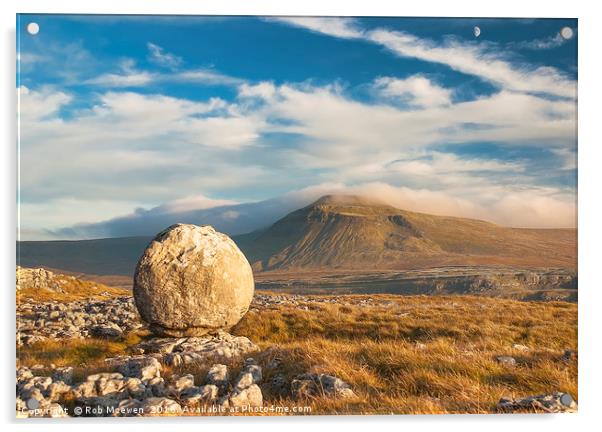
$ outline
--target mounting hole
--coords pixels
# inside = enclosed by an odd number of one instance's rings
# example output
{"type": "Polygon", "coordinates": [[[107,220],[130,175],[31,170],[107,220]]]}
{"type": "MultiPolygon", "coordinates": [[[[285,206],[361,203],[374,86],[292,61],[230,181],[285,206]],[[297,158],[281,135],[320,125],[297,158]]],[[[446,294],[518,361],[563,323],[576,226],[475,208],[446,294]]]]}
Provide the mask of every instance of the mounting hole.
{"type": "Polygon", "coordinates": [[[34,35],[38,34],[40,29],[39,25],[35,22],[32,22],[27,25],[27,32],[32,35],[34,35]]]}
{"type": "Polygon", "coordinates": [[[569,27],[563,27],[560,31],[560,36],[566,40],[567,40],[571,39],[573,36],[573,30],[569,27]]]}

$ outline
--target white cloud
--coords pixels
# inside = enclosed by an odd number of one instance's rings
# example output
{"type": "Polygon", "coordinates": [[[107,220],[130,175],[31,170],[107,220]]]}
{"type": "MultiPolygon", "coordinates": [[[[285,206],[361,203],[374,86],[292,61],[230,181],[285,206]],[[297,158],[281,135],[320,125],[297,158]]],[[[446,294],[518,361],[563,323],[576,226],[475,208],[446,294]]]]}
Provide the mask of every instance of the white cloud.
{"type": "Polygon", "coordinates": [[[332,87],[319,87],[282,85],[278,87],[272,98],[264,104],[263,108],[254,108],[256,113],[266,118],[287,119],[285,123],[269,123],[269,130],[303,135],[305,139],[297,156],[302,163],[315,167],[331,168],[354,164],[362,165],[372,162],[386,163],[396,159],[402,153],[439,144],[462,143],[486,141],[503,142],[507,145],[513,144],[558,147],[571,147],[575,145],[575,116],[574,103],[562,100],[553,101],[530,95],[507,92],[503,92],[472,101],[462,102],[443,107],[434,107],[413,111],[382,104],[367,104],[349,99],[332,87]]]}
{"type": "Polygon", "coordinates": [[[424,188],[395,187],[381,182],[369,182],[352,186],[341,183],[328,183],[311,186],[288,194],[291,198],[302,197],[310,202],[326,194],[355,194],[373,199],[401,209],[431,214],[479,219],[493,222],[506,226],[528,228],[572,228],[576,226],[575,198],[573,194],[554,188],[528,188],[502,187],[485,184],[460,193],[452,190],[435,190],[424,188]]]}
{"type": "Polygon", "coordinates": [[[378,29],[368,33],[368,39],[384,46],[396,54],[405,57],[411,57],[430,62],[444,64],[457,71],[468,74],[477,76],[494,83],[505,89],[523,92],[539,92],[572,98],[576,97],[576,82],[566,77],[557,70],[550,67],[531,67],[514,65],[499,55],[485,51],[477,45],[453,41],[440,45],[407,33],[378,29]]]}
{"type": "Polygon", "coordinates": [[[144,87],[151,83],[155,84],[172,82],[181,83],[192,83],[210,86],[238,86],[245,82],[244,80],[207,69],[199,69],[168,73],[169,74],[143,71],[139,71],[132,67],[125,69],[118,73],[106,73],[82,82],[87,85],[96,85],[104,87],[144,87]]]}
{"type": "Polygon", "coordinates": [[[42,88],[38,91],[33,91],[24,86],[17,88],[19,100],[19,115],[22,122],[40,120],[52,115],[56,115],[61,107],[69,103],[73,99],[70,95],[53,89],[49,87],[42,88]]]}
{"type": "Polygon", "coordinates": [[[122,61],[119,65],[119,73],[106,73],[84,81],[84,84],[101,86],[106,87],[138,87],[146,85],[150,83],[156,79],[156,74],[151,73],[144,71],[140,71],[136,70],[134,61],[130,59],[122,61]]]}
{"type": "Polygon", "coordinates": [[[382,96],[397,99],[412,106],[423,107],[433,107],[449,105],[451,102],[451,90],[442,87],[432,82],[426,77],[419,75],[414,75],[404,79],[388,77],[381,77],[375,80],[374,87],[377,92],[382,96]]]}
{"type": "Polygon", "coordinates": [[[546,50],[556,48],[565,44],[568,40],[561,36],[560,31],[558,33],[552,36],[545,38],[536,39],[528,41],[524,41],[516,43],[509,45],[514,48],[522,49],[541,50],[546,50]]]}
{"type": "Polygon", "coordinates": [[[283,22],[287,24],[304,28],[317,32],[343,38],[358,38],[363,36],[363,32],[354,20],[349,18],[329,17],[281,17],[277,18],[271,18],[270,20],[283,22]]]}
{"type": "Polygon", "coordinates": [[[236,204],[236,202],[231,200],[212,199],[200,194],[198,195],[188,196],[183,198],[175,199],[155,208],[156,213],[179,213],[191,211],[211,208],[219,206],[230,205],[236,204]]]}
{"type": "Polygon", "coordinates": [[[147,72],[141,72],[137,73],[133,73],[115,74],[111,73],[103,74],[99,76],[85,81],[85,84],[92,85],[96,85],[108,87],[138,87],[146,85],[153,81],[154,75],[147,72]]]}
{"type": "Polygon", "coordinates": [[[160,79],[167,81],[175,81],[197,83],[208,85],[216,85],[237,86],[244,82],[242,79],[226,75],[210,69],[196,69],[194,70],[190,70],[168,75],[162,75],[160,79]]]}
{"type": "Polygon", "coordinates": [[[534,67],[511,62],[508,58],[508,53],[488,49],[486,45],[452,40],[442,43],[436,43],[430,40],[421,38],[406,32],[393,31],[385,28],[377,28],[373,30],[361,30],[353,19],[341,18],[322,18],[317,21],[307,18],[294,18],[281,21],[335,37],[346,38],[360,38],[381,45],[397,55],[445,65],[456,71],[482,78],[499,86],[503,89],[522,92],[542,93],[575,99],[577,90],[576,81],[567,77],[553,67],[534,67]]]}
{"type": "Polygon", "coordinates": [[[250,84],[244,83],[239,87],[238,92],[238,96],[244,98],[260,98],[266,100],[270,100],[276,93],[276,88],[274,84],[269,82],[261,82],[257,84],[250,84]]]}
{"type": "Polygon", "coordinates": [[[163,48],[153,43],[149,42],[148,41],[147,46],[149,53],[149,60],[157,65],[171,69],[176,69],[182,62],[182,58],[177,56],[174,54],[166,52],[163,48]]]}
{"type": "MultiPolygon", "coordinates": [[[[543,192],[531,185],[533,181],[523,163],[461,157],[431,150],[434,145],[488,141],[571,150],[575,144],[575,112],[573,103],[565,100],[550,100],[527,94],[503,92],[472,101],[443,105],[431,104],[414,111],[393,105],[365,103],[350,99],[336,86],[258,84],[238,86],[238,98],[231,103],[218,98],[200,102],[161,95],[111,91],[98,95],[98,101],[92,108],[80,110],[65,118],[60,115],[61,109],[72,100],[72,96],[50,88],[35,90],[21,88],[22,116],[22,192],[27,201],[49,202],[68,196],[83,202],[94,197],[100,201],[109,201],[116,196],[129,203],[147,202],[147,206],[201,193],[213,195],[244,188],[262,191],[278,188],[292,189],[307,181],[329,181],[346,184],[387,183],[407,188],[405,196],[432,196],[433,208],[417,206],[417,210],[432,211],[437,197],[446,198],[440,209],[462,215],[495,220],[494,203],[467,195],[498,197],[527,196],[516,188],[525,187],[532,193],[527,198],[542,207],[545,203],[552,208],[560,192],[543,192]],[[264,134],[273,132],[298,136],[295,145],[273,145],[262,139],[264,134]],[[319,177],[307,180],[308,170],[319,170],[319,177]],[[477,205],[490,211],[468,212],[477,205]],[[535,200],[539,192],[547,201],[535,200]]],[[[36,225],[44,222],[40,212],[31,212],[24,206],[24,220],[36,225]]],[[[542,223],[553,224],[546,212],[532,210],[530,223],[541,217],[542,223]]],[[[204,201],[184,200],[177,205],[203,205],[204,201]]],[[[505,207],[514,202],[507,197],[505,207]]],[[[88,213],[82,209],[82,222],[88,213]]]]}

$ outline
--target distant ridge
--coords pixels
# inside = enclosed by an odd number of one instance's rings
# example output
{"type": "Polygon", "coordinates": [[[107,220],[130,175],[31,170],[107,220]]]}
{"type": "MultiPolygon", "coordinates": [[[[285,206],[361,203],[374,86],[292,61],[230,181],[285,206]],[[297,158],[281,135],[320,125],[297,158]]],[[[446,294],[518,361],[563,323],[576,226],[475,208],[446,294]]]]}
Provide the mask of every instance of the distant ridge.
{"type": "MultiPolygon", "coordinates": [[[[510,228],[479,220],[432,215],[401,210],[373,199],[354,195],[325,195],[306,207],[293,211],[266,228],[233,237],[253,266],[255,271],[296,271],[300,270],[345,271],[397,270],[452,266],[512,266],[524,268],[556,267],[576,271],[577,233],[576,229],[530,229],[510,228]]],[[[99,275],[123,275],[132,276],[137,260],[153,237],[143,236],[74,241],[30,241],[17,243],[19,265],[27,267],[45,267],[99,275]]]]}

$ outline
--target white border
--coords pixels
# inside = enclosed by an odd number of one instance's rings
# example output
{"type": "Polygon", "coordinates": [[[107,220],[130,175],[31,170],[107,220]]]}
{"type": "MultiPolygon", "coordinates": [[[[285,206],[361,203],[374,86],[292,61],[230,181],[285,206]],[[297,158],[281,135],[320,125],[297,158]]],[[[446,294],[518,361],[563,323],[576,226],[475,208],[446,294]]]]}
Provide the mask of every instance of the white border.
{"type": "Polygon", "coordinates": [[[599,80],[601,76],[599,43],[602,39],[602,22],[593,2],[560,1],[530,2],[522,0],[499,0],[495,2],[463,0],[446,1],[336,0],[259,1],[243,0],[158,0],[80,1],[4,0],[0,6],[3,33],[1,80],[4,96],[1,103],[3,140],[0,172],[3,179],[1,193],[3,208],[1,215],[4,233],[0,258],[3,280],[5,316],[2,321],[4,328],[5,353],[2,357],[3,371],[6,375],[2,387],[2,416],[8,430],[105,430],[137,429],[143,427],[150,432],[181,428],[201,430],[207,428],[223,430],[233,428],[305,430],[322,426],[335,429],[360,430],[371,428],[411,428],[425,430],[506,431],[510,429],[589,430],[596,420],[602,382],[600,361],[601,299],[602,287],[600,268],[602,238],[601,234],[600,195],[601,176],[600,107],[601,96],[599,80]],[[579,303],[579,364],[579,413],[575,415],[535,416],[433,416],[280,418],[174,419],[104,420],[102,424],[82,419],[59,423],[50,421],[27,423],[14,421],[14,356],[14,292],[12,288],[14,282],[16,155],[15,109],[16,103],[15,80],[15,17],[15,13],[69,13],[263,15],[403,16],[548,17],[579,17],[579,276],[581,289],[579,303]]]}

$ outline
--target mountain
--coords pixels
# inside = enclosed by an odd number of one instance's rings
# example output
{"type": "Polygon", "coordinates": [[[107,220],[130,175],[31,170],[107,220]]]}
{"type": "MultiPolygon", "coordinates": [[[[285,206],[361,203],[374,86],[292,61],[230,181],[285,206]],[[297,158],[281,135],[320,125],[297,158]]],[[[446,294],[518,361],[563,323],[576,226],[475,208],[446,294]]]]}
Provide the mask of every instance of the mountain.
{"type": "Polygon", "coordinates": [[[509,228],[478,220],[430,215],[401,210],[382,203],[361,197],[348,195],[328,195],[307,206],[289,214],[266,229],[237,237],[237,241],[256,270],[331,269],[370,270],[397,269],[457,265],[510,265],[540,267],[560,267],[576,269],[576,229],[527,229],[509,228]]]}
{"type": "MultiPolygon", "coordinates": [[[[575,229],[525,229],[504,227],[483,221],[418,213],[398,209],[374,200],[350,195],[327,195],[307,206],[291,212],[266,228],[233,237],[257,271],[298,271],[303,270],[340,271],[396,270],[454,266],[510,266],[526,268],[556,267],[576,271],[576,245],[577,233],[575,229]]],[[[141,236],[77,241],[24,241],[17,244],[19,265],[27,267],[47,267],[69,271],[101,275],[132,275],[137,261],[152,237],[141,236]]],[[[196,223],[205,224],[211,221],[200,219],[196,223]]]]}

